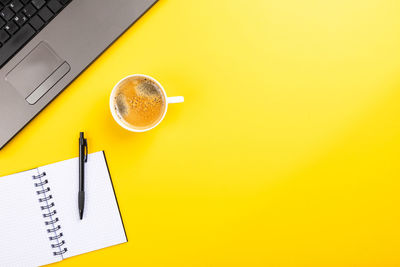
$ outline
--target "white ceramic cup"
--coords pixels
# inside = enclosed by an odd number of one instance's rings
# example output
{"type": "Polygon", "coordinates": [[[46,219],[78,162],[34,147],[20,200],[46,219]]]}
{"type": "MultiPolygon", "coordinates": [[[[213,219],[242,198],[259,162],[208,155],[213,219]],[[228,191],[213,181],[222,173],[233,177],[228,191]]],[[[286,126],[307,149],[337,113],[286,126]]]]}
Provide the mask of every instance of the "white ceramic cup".
{"type": "Polygon", "coordinates": [[[141,74],[133,74],[122,79],[115,85],[111,93],[110,100],[110,110],[112,115],[114,119],[120,126],[129,131],[136,132],[144,132],[152,129],[162,122],[161,121],[164,119],[168,106],[168,104],[175,103],[179,103],[184,102],[184,97],[182,96],[171,97],[167,97],[166,93],[162,85],[155,79],[149,76],[141,74]],[[115,95],[120,84],[124,81],[131,78],[135,78],[136,77],[141,77],[146,78],[154,82],[161,90],[163,94],[163,98],[165,102],[163,114],[157,123],[147,128],[141,129],[139,129],[131,127],[124,122],[122,120],[117,114],[115,108],[115,95]]]}

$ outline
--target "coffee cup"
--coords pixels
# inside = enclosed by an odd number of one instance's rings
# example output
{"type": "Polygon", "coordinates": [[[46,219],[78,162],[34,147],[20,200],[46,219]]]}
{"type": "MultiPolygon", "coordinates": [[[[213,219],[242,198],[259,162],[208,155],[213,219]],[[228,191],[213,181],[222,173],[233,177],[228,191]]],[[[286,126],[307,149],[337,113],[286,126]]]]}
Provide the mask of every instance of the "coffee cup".
{"type": "Polygon", "coordinates": [[[129,131],[136,132],[143,132],[148,131],[159,125],[164,118],[168,108],[168,104],[184,102],[184,96],[168,97],[162,85],[155,79],[149,76],[141,74],[134,74],[121,79],[114,87],[110,96],[110,110],[114,119],[120,126],[129,131]]]}

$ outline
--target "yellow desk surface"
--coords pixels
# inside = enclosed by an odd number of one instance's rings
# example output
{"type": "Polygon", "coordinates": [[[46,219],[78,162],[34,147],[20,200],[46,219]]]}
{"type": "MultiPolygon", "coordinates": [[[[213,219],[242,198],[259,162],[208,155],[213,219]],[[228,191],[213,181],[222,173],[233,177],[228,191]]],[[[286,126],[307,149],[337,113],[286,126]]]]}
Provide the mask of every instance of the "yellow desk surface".
{"type": "Polygon", "coordinates": [[[128,243],[68,259],[53,266],[166,266],[170,267],[218,266],[400,266],[400,34],[400,2],[392,0],[337,0],[333,1],[296,0],[213,1],[161,0],[12,141],[0,153],[0,176],[76,156],[78,131],[86,131],[91,152],[105,150],[129,239],[128,243]],[[155,77],[164,85],[169,95],[185,95],[185,103],[170,106],[165,120],[152,132],[136,134],[125,131],[114,122],[109,112],[108,102],[111,88],[123,77],[135,73],[144,73],[155,77]]]}

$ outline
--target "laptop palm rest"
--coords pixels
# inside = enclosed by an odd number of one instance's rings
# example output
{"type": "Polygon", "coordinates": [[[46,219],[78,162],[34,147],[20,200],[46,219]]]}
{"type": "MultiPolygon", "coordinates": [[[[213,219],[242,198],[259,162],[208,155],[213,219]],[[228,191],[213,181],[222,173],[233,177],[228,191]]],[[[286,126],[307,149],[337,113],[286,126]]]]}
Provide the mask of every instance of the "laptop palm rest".
{"type": "Polygon", "coordinates": [[[20,62],[6,75],[6,79],[19,93],[29,104],[33,105],[44,95],[63,77],[70,71],[70,65],[65,60],[61,59],[47,43],[41,42],[20,62]]]}

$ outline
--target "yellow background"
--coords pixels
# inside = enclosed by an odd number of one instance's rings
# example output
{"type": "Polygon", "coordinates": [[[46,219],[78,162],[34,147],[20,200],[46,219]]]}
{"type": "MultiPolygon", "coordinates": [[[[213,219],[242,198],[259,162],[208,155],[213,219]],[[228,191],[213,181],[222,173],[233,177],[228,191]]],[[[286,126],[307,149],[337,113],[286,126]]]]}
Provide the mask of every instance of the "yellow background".
{"type": "Polygon", "coordinates": [[[56,266],[282,266],[400,266],[400,178],[400,2],[396,0],[256,0],[252,1],[236,0],[161,0],[9,144],[0,153],[0,176],[77,156],[78,131],[86,131],[91,152],[105,150],[129,239],[128,243],[68,259],[56,266]],[[171,105],[164,121],[152,132],[136,134],[124,130],[114,122],[109,112],[108,100],[111,89],[122,77],[136,73],[152,75],[161,82],[169,95],[185,95],[185,103],[171,105]]]}

